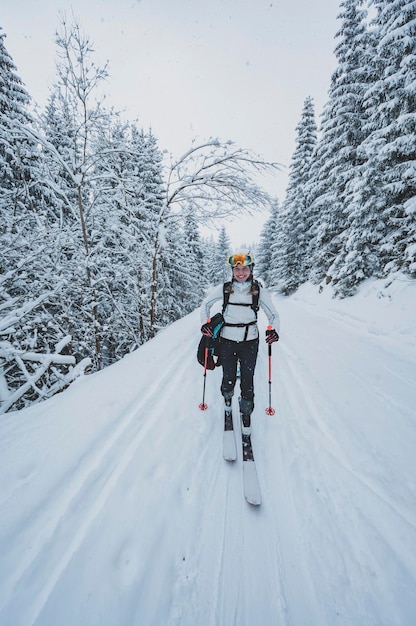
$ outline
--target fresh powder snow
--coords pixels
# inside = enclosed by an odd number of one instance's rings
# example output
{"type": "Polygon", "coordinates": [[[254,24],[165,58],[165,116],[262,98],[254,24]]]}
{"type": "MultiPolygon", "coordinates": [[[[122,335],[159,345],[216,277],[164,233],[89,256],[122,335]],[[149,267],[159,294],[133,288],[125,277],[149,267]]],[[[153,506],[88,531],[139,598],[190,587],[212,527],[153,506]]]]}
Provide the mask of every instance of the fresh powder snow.
{"type": "MultiPolygon", "coordinates": [[[[274,297],[281,316],[281,340],[273,345],[272,404],[277,413],[269,417],[267,348],[263,339],[267,319],[259,313],[261,343],[255,379],[256,405],[252,422],[252,439],[262,497],[261,507],[251,507],[243,497],[241,448],[233,464],[222,458],[223,402],[219,392],[221,369],[206,373],[206,411],[199,411],[203,388],[203,370],[195,358],[200,336],[198,310],[167,327],[141,348],[105,370],[78,378],[66,391],[43,403],[0,417],[0,626],[414,626],[416,611],[416,284],[399,275],[394,281],[365,281],[354,298],[333,300],[328,286],[320,295],[317,288],[307,284],[289,298],[274,297]]],[[[239,429],[236,394],[233,405],[235,426],[239,429]]]]}

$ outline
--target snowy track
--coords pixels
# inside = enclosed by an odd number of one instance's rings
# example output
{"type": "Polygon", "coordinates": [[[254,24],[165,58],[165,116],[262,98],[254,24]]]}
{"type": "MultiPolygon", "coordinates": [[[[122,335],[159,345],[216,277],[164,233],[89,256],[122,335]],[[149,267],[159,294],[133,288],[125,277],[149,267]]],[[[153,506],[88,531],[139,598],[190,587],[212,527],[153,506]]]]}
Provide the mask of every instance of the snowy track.
{"type": "Polygon", "coordinates": [[[353,626],[413,626],[416,613],[416,548],[415,454],[416,360],[412,330],[403,338],[342,309],[323,311],[300,299],[277,300],[282,319],[282,339],[273,349],[273,417],[265,414],[268,399],[266,346],[262,344],[256,375],[256,407],[253,419],[253,443],[263,500],[260,508],[249,507],[243,497],[241,449],[234,464],[222,460],[222,401],[218,394],[220,371],[207,373],[207,412],[198,411],[202,390],[202,371],[195,358],[199,322],[197,312],[176,323],[128,358],[99,374],[79,380],[67,392],[29,410],[4,416],[0,422],[0,626],[353,626]]]}

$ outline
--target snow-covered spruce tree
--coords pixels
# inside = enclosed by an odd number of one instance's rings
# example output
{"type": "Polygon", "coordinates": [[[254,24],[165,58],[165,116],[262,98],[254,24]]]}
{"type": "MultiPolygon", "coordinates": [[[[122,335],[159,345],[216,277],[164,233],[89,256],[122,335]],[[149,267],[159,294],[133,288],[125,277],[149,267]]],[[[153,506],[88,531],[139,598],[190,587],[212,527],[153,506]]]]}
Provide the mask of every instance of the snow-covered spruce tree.
{"type": "Polygon", "coordinates": [[[51,240],[48,236],[48,204],[43,184],[42,157],[36,142],[26,132],[34,128],[34,121],[30,111],[30,97],[16,73],[16,68],[5,46],[5,34],[0,33],[0,209],[1,213],[0,228],[0,251],[2,300],[17,299],[19,307],[25,299],[34,299],[44,292],[44,276],[49,266],[49,245],[51,240]]]}
{"type": "Polygon", "coordinates": [[[343,197],[346,227],[340,237],[340,248],[328,272],[333,282],[335,295],[343,297],[354,294],[359,283],[367,277],[380,275],[380,241],[384,231],[380,208],[382,204],[381,173],[377,165],[377,158],[365,152],[366,138],[371,132],[371,109],[367,94],[371,92],[382,71],[377,55],[377,37],[375,29],[367,28],[354,47],[354,41],[349,43],[353,50],[348,55],[353,58],[355,50],[359,55],[356,62],[360,65],[359,75],[362,80],[360,87],[361,111],[359,116],[361,125],[360,135],[361,140],[355,151],[355,159],[348,170],[343,197]],[[370,202],[365,202],[365,197],[369,198],[370,202]]]}
{"type": "Polygon", "coordinates": [[[266,162],[249,151],[235,147],[232,142],[222,142],[217,139],[211,139],[199,145],[194,144],[185,154],[171,164],[166,177],[167,183],[166,201],[159,218],[159,225],[153,247],[153,271],[151,287],[152,298],[151,313],[151,326],[154,333],[159,325],[156,307],[158,296],[161,262],[166,229],[190,210],[197,223],[214,223],[217,219],[233,214],[254,212],[269,205],[270,197],[253,181],[253,175],[261,172],[274,171],[279,167],[275,164],[266,162]]]}
{"type": "Polygon", "coordinates": [[[323,112],[319,140],[311,169],[307,193],[311,219],[314,225],[306,255],[311,259],[310,277],[313,282],[318,283],[325,277],[330,281],[334,261],[340,253],[347,234],[349,224],[346,209],[348,186],[358,164],[357,149],[364,137],[363,124],[365,113],[363,102],[364,94],[368,86],[372,71],[367,28],[365,22],[366,12],[361,9],[362,0],[344,0],[341,4],[342,11],[339,17],[341,26],[336,36],[339,40],[335,50],[338,65],[332,76],[327,102],[323,112]]]}
{"type": "Polygon", "coordinates": [[[94,251],[95,262],[100,267],[101,279],[97,289],[100,306],[99,315],[105,328],[105,345],[106,361],[119,358],[148,339],[150,335],[151,292],[149,288],[152,276],[152,247],[161,210],[165,197],[161,174],[161,155],[155,138],[151,132],[146,133],[134,123],[123,122],[114,116],[106,133],[97,139],[96,152],[104,155],[95,165],[96,179],[96,190],[101,189],[96,202],[96,221],[94,251]]]}
{"type": "MultiPolygon", "coordinates": [[[[416,2],[408,0],[394,0],[386,1],[374,0],[373,4],[377,12],[373,25],[373,36],[376,41],[374,59],[375,77],[365,96],[367,108],[366,138],[360,148],[363,161],[362,175],[356,181],[354,189],[356,210],[353,216],[354,237],[350,242],[348,262],[349,274],[353,268],[359,280],[372,275],[381,276],[401,270],[414,277],[416,273],[416,223],[415,212],[416,178],[416,2]]],[[[357,281],[355,279],[348,292],[352,292],[357,281]]]]}
{"type": "Polygon", "coordinates": [[[133,261],[127,261],[135,248],[135,194],[137,187],[131,173],[132,158],[128,151],[130,135],[127,123],[123,123],[115,115],[103,120],[102,132],[92,137],[92,153],[102,155],[94,164],[93,169],[95,181],[94,188],[95,203],[94,210],[94,227],[91,231],[90,237],[91,263],[99,269],[99,280],[96,285],[97,313],[101,330],[102,366],[107,366],[128,352],[130,347],[139,345],[139,325],[137,321],[137,288],[133,268],[133,261]]]}
{"type": "Polygon", "coordinates": [[[216,242],[212,234],[207,238],[202,238],[201,244],[203,252],[204,272],[204,276],[207,282],[207,287],[216,282],[214,277],[215,273],[216,253],[216,242]]]}
{"type": "Polygon", "coordinates": [[[204,296],[207,286],[207,261],[204,254],[202,243],[197,223],[191,212],[185,216],[184,231],[184,246],[183,253],[188,274],[188,284],[182,296],[183,304],[183,310],[188,313],[192,311],[199,306],[204,296]]]}
{"type": "Polygon", "coordinates": [[[408,0],[397,0],[387,4],[377,19],[381,27],[378,53],[384,68],[384,81],[386,88],[384,92],[384,100],[378,110],[385,119],[385,134],[386,144],[380,155],[385,168],[384,185],[387,200],[383,213],[383,218],[387,226],[387,231],[381,243],[381,257],[384,275],[401,269],[416,279],[416,212],[415,208],[416,194],[416,2],[408,0]]]}
{"type": "MultiPolygon", "coordinates": [[[[134,148],[137,155],[141,154],[141,159],[136,172],[137,179],[141,184],[141,190],[139,195],[141,222],[140,226],[141,234],[138,242],[142,250],[137,250],[135,261],[137,269],[141,272],[141,282],[139,292],[140,311],[144,326],[146,340],[153,336],[155,325],[153,316],[158,314],[160,303],[155,303],[155,292],[153,288],[149,294],[149,285],[153,285],[153,278],[155,274],[159,274],[160,267],[156,266],[153,253],[154,249],[154,242],[160,231],[160,216],[164,210],[166,195],[166,185],[163,179],[162,155],[155,137],[151,131],[142,132],[133,134],[134,148]],[[140,266],[137,266],[137,261],[140,261],[140,266]]],[[[161,258],[157,262],[161,264],[161,258]]]]}
{"type": "Polygon", "coordinates": [[[33,119],[29,111],[30,97],[21,80],[16,73],[17,69],[5,45],[6,34],[0,30],[0,132],[0,143],[1,175],[0,198],[2,205],[2,227],[6,225],[3,217],[7,210],[7,218],[15,213],[26,212],[26,205],[30,203],[34,188],[36,193],[35,180],[32,176],[33,172],[32,165],[37,166],[39,157],[35,142],[29,140],[20,132],[20,128],[33,125],[33,119]]]}
{"type": "Polygon", "coordinates": [[[201,242],[197,224],[192,214],[188,213],[183,220],[168,221],[168,226],[165,230],[165,243],[162,256],[163,265],[160,277],[161,283],[158,295],[158,304],[161,310],[161,325],[165,325],[191,312],[200,305],[204,295],[206,286],[205,263],[202,254],[201,242]]]}
{"type": "Polygon", "coordinates": [[[278,236],[277,226],[278,226],[279,202],[277,198],[271,203],[270,216],[266,221],[263,227],[260,235],[260,239],[255,258],[256,264],[256,273],[262,280],[267,287],[272,286],[273,282],[271,277],[273,268],[272,249],[272,243],[276,241],[278,236]]]}
{"type": "Polygon", "coordinates": [[[15,302],[28,296],[27,281],[29,277],[34,278],[33,267],[39,258],[39,236],[45,211],[41,191],[37,182],[40,177],[40,155],[35,142],[27,138],[24,132],[26,128],[33,126],[33,120],[29,111],[30,97],[16,73],[16,68],[5,46],[5,34],[0,31],[0,210],[1,214],[0,227],[0,281],[2,309],[6,302],[15,302]]]}
{"type": "MultiPolygon", "coordinates": [[[[30,97],[21,80],[16,73],[17,69],[5,45],[6,35],[0,31],[0,215],[0,301],[2,312],[24,309],[27,323],[27,311],[26,300],[36,301],[36,285],[31,296],[28,289],[28,280],[36,278],[36,269],[42,268],[39,240],[42,219],[45,213],[41,190],[38,184],[40,169],[40,155],[35,142],[28,140],[23,132],[25,128],[33,126],[33,119],[29,111],[30,97]]],[[[17,337],[13,326],[7,334],[7,339],[17,346],[26,341],[25,335],[17,337]]],[[[20,318],[16,313],[15,322],[20,318]]],[[[38,297],[41,292],[37,291],[38,297]]]]}
{"type": "Polygon", "coordinates": [[[286,268],[284,255],[282,253],[286,245],[286,233],[285,229],[286,215],[281,205],[276,206],[275,225],[275,231],[273,239],[270,243],[270,248],[271,254],[270,265],[268,273],[268,286],[281,293],[285,294],[285,286],[284,279],[286,268]]]}
{"type": "Polygon", "coordinates": [[[289,294],[296,290],[307,278],[307,268],[309,263],[308,252],[308,245],[311,236],[310,231],[313,223],[305,190],[309,180],[312,158],[317,142],[317,129],[315,119],[315,113],[312,98],[308,97],[304,103],[300,121],[297,126],[296,145],[291,161],[288,185],[285,198],[282,206],[283,228],[279,238],[279,248],[275,249],[274,259],[275,263],[274,270],[279,270],[278,282],[280,290],[285,294],[289,294]]]}
{"type": "Polygon", "coordinates": [[[158,322],[161,328],[189,313],[199,306],[204,294],[205,280],[200,237],[197,225],[192,215],[188,214],[184,219],[176,219],[168,222],[164,232],[164,239],[160,257],[161,263],[157,296],[158,322]]]}
{"type": "Polygon", "coordinates": [[[72,380],[74,359],[58,354],[66,350],[70,340],[55,315],[59,283],[55,271],[58,255],[59,226],[53,192],[46,186],[47,170],[36,136],[35,122],[30,111],[30,98],[16,73],[16,69],[4,43],[4,36],[0,34],[0,212],[2,217],[0,227],[0,305],[2,312],[0,327],[0,389],[1,412],[20,408],[53,394],[72,380]]]}
{"type": "Polygon", "coordinates": [[[163,235],[163,245],[159,259],[160,265],[157,278],[157,292],[155,292],[155,300],[157,315],[157,326],[153,325],[152,330],[157,330],[184,316],[185,312],[183,308],[183,300],[186,288],[188,288],[190,283],[190,272],[188,267],[182,256],[185,239],[183,229],[179,221],[175,221],[175,228],[165,228],[163,235]]]}
{"type": "Polygon", "coordinates": [[[228,280],[230,273],[230,268],[227,263],[227,258],[232,252],[230,247],[231,245],[229,237],[225,226],[222,226],[219,233],[215,248],[215,255],[213,260],[212,273],[212,283],[217,284],[228,280]]]}

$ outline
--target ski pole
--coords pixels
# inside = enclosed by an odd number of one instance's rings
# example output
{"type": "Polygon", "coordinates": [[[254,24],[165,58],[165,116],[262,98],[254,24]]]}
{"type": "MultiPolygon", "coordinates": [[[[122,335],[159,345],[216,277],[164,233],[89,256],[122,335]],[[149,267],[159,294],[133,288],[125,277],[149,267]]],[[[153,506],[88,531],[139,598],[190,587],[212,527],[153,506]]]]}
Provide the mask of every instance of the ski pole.
{"type": "Polygon", "coordinates": [[[204,376],[203,390],[203,394],[202,401],[199,405],[199,409],[201,410],[205,410],[209,407],[208,406],[205,402],[205,398],[206,378],[207,363],[208,355],[208,347],[206,347],[205,350],[204,368],[204,372],[203,376],[204,376]]]}
{"type": "MultiPolygon", "coordinates": [[[[205,395],[206,381],[207,365],[209,348],[207,344],[205,348],[204,363],[204,371],[203,378],[204,376],[203,390],[203,394],[202,401],[199,405],[199,409],[201,410],[205,410],[209,407],[208,406],[205,402],[205,395]]],[[[210,319],[206,320],[209,324],[210,319]]],[[[205,339],[206,344],[207,343],[207,339],[205,339]]]]}
{"type": "MultiPolygon", "coordinates": [[[[275,410],[271,405],[271,396],[272,374],[272,345],[268,343],[268,374],[269,396],[269,405],[265,410],[267,415],[273,415],[275,414],[275,410]]],[[[268,330],[270,330],[273,328],[270,326],[268,326],[268,330]]]]}

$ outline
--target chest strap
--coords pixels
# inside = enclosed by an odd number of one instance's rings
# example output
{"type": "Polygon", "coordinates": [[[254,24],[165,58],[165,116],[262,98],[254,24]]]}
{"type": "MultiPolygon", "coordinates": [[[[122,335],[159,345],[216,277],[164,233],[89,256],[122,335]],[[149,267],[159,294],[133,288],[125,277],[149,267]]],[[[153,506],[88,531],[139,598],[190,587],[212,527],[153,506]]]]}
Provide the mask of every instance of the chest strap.
{"type": "Polygon", "coordinates": [[[257,323],[257,320],[254,320],[248,323],[229,323],[225,322],[222,327],[226,326],[231,327],[237,327],[241,328],[245,327],[244,341],[248,340],[247,339],[248,333],[248,327],[257,323]]]}

